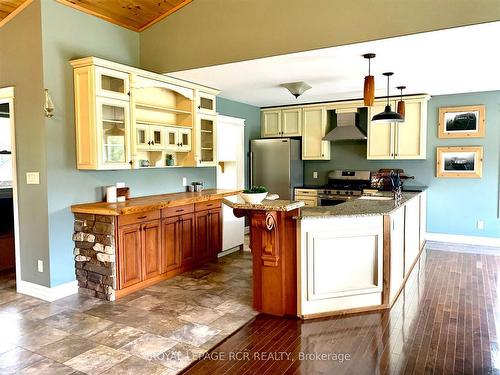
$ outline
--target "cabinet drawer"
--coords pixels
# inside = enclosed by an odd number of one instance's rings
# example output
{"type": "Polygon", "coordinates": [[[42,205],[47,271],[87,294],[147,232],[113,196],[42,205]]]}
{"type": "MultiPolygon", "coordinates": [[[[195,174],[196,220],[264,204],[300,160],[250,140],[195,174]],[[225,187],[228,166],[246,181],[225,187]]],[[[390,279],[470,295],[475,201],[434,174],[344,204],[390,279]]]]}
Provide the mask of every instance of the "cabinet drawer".
{"type": "Polygon", "coordinates": [[[210,209],[219,208],[221,207],[221,201],[219,200],[212,200],[210,201],[203,202],[197,203],[195,205],[195,211],[201,211],[210,209]]]}
{"type": "Polygon", "coordinates": [[[182,215],[194,212],[194,204],[190,204],[186,205],[172,207],[169,207],[162,209],[162,217],[170,217],[182,215]]]}
{"type": "Polygon", "coordinates": [[[155,211],[151,211],[131,214],[119,216],[118,219],[118,225],[121,226],[131,224],[144,222],[153,220],[161,218],[160,217],[160,211],[158,210],[153,210],[155,211]]]}
{"type": "Polygon", "coordinates": [[[305,205],[305,207],[316,207],[317,205],[317,200],[313,199],[310,199],[296,198],[297,201],[303,201],[305,205]]]}
{"type": "Polygon", "coordinates": [[[298,196],[316,196],[318,195],[318,191],[317,190],[309,189],[295,189],[295,195],[298,196]]]}

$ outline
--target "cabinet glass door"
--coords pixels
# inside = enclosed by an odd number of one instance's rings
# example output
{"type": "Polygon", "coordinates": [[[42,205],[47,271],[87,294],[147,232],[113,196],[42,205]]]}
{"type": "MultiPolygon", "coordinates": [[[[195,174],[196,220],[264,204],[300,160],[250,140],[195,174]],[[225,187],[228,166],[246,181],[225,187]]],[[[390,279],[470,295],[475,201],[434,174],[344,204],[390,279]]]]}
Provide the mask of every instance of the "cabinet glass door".
{"type": "Polygon", "coordinates": [[[135,143],[136,145],[136,149],[144,150],[145,149],[149,149],[149,127],[146,125],[136,125],[135,137],[136,137],[135,143]]]}
{"type": "Polygon", "coordinates": [[[199,138],[200,140],[200,163],[215,163],[215,137],[216,125],[214,117],[205,116],[200,118],[200,134],[199,138]]]}
{"type": "Polygon", "coordinates": [[[161,149],[165,148],[164,135],[164,128],[160,126],[150,126],[150,128],[151,148],[156,149],[161,149]]]}
{"type": "Polygon", "coordinates": [[[99,112],[98,117],[100,136],[100,154],[101,158],[100,162],[103,168],[126,168],[130,167],[128,162],[129,158],[128,140],[129,118],[129,106],[127,102],[110,99],[99,99],[98,104],[99,112]]]}
{"type": "Polygon", "coordinates": [[[215,113],[216,109],[215,95],[207,94],[208,93],[199,92],[198,97],[198,111],[201,113],[215,113]]]}
{"type": "Polygon", "coordinates": [[[114,71],[116,70],[97,67],[96,69],[97,95],[100,96],[119,99],[122,100],[129,100],[128,92],[129,94],[129,74],[124,72],[114,71]]]}
{"type": "Polygon", "coordinates": [[[173,128],[167,127],[165,129],[165,148],[171,151],[177,151],[179,142],[178,139],[178,132],[177,128],[173,128]]]}
{"type": "Polygon", "coordinates": [[[179,144],[180,142],[179,151],[181,151],[186,152],[191,151],[191,130],[189,129],[180,129],[178,135],[179,133],[179,144]]]}

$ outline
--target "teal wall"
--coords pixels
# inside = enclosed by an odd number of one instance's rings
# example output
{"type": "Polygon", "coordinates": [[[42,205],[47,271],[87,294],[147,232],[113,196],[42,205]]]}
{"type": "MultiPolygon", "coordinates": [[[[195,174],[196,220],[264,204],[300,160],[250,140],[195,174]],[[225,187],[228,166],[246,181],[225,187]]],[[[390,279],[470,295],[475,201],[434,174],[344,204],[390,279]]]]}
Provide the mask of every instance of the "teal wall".
{"type": "Polygon", "coordinates": [[[380,168],[403,168],[407,173],[416,177],[416,182],[429,186],[428,195],[427,232],[477,236],[500,237],[500,221],[498,217],[500,140],[500,91],[438,96],[430,98],[428,109],[428,136],[426,160],[393,161],[366,161],[366,143],[331,144],[331,161],[313,161],[305,162],[305,184],[325,184],[326,174],[331,169],[361,169],[376,170],[380,168]],[[438,139],[437,132],[439,107],[486,104],[486,137],[473,139],[438,139]],[[473,146],[484,146],[483,178],[479,179],[444,179],[435,177],[436,146],[473,146]],[[475,229],[477,220],[484,220],[485,226],[484,230],[475,229]],[[312,179],[313,171],[318,171],[318,179],[312,179]]]}
{"type": "Polygon", "coordinates": [[[45,121],[45,139],[47,146],[47,172],[50,261],[50,286],[52,287],[74,280],[73,243],[71,239],[73,222],[70,206],[76,203],[96,201],[102,198],[101,187],[123,181],[130,187],[133,196],[183,191],[182,177],[187,177],[188,181],[203,181],[207,187],[215,187],[215,168],[186,168],[121,171],[80,171],[76,170],[72,66],[68,63],[71,59],[89,56],[95,56],[134,66],[139,66],[139,37],[136,33],[63,5],[53,0],[43,0],[42,5],[42,13],[44,81],[52,96],[56,109],[55,116],[45,121]]]}
{"type": "Polygon", "coordinates": [[[217,106],[217,112],[222,115],[224,115],[241,118],[245,119],[245,172],[245,186],[248,187],[248,156],[250,140],[260,138],[260,108],[246,104],[229,100],[218,96],[216,104],[217,106]]]}
{"type": "Polygon", "coordinates": [[[19,241],[21,250],[20,257],[22,268],[21,276],[22,280],[45,286],[49,286],[49,263],[48,240],[46,155],[45,134],[43,106],[43,76],[40,1],[36,0],[10,21],[0,28],[0,87],[15,86],[15,116],[18,187],[18,197],[20,237],[19,241]],[[26,185],[25,174],[29,171],[40,171],[40,185],[26,185]],[[45,273],[37,273],[37,260],[43,260],[45,267],[45,273]]]}

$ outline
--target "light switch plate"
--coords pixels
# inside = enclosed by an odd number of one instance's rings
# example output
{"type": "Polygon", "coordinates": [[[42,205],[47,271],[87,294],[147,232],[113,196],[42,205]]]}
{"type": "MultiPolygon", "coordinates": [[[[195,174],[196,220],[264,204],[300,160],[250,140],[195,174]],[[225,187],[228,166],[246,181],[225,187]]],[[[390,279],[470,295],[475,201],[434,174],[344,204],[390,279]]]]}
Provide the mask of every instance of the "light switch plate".
{"type": "Polygon", "coordinates": [[[187,186],[187,179],[188,178],[184,177],[183,176],[182,181],[183,186],[187,186]]]}
{"type": "Polygon", "coordinates": [[[38,260],[37,264],[37,268],[38,272],[43,273],[43,262],[42,260],[38,260]]]}
{"type": "Polygon", "coordinates": [[[313,178],[316,179],[318,178],[318,173],[319,172],[315,171],[313,173],[313,178]]]}
{"type": "Polygon", "coordinates": [[[26,175],[26,183],[29,184],[39,184],[39,172],[27,172],[26,175]]]}
{"type": "Polygon", "coordinates": [[[477,223],[477,229],[480,230],[484,230],[484,221],[482,220],[478,220],[477,223]]]}

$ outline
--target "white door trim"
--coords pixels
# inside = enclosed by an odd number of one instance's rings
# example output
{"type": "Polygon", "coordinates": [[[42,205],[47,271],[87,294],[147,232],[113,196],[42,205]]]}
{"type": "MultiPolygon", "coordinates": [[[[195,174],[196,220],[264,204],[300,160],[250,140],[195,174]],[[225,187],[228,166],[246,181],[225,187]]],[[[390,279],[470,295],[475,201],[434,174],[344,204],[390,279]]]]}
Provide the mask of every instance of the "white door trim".
{"type": "Polygon", "coordinates": [[[14,237],[15,254],[16,276],[16,286],[18,293],[21,280],[21,272],[22,274],[20,258],[20,241],[19,218],[18,195],[18,182],[16,158],[15,126],[14,87],[7,87],[5,88],[0,88],[0,103],[9,103],[9,110],[11,130],[11,141],[13,181],[13,200],[14,222],[14,237]]]}

